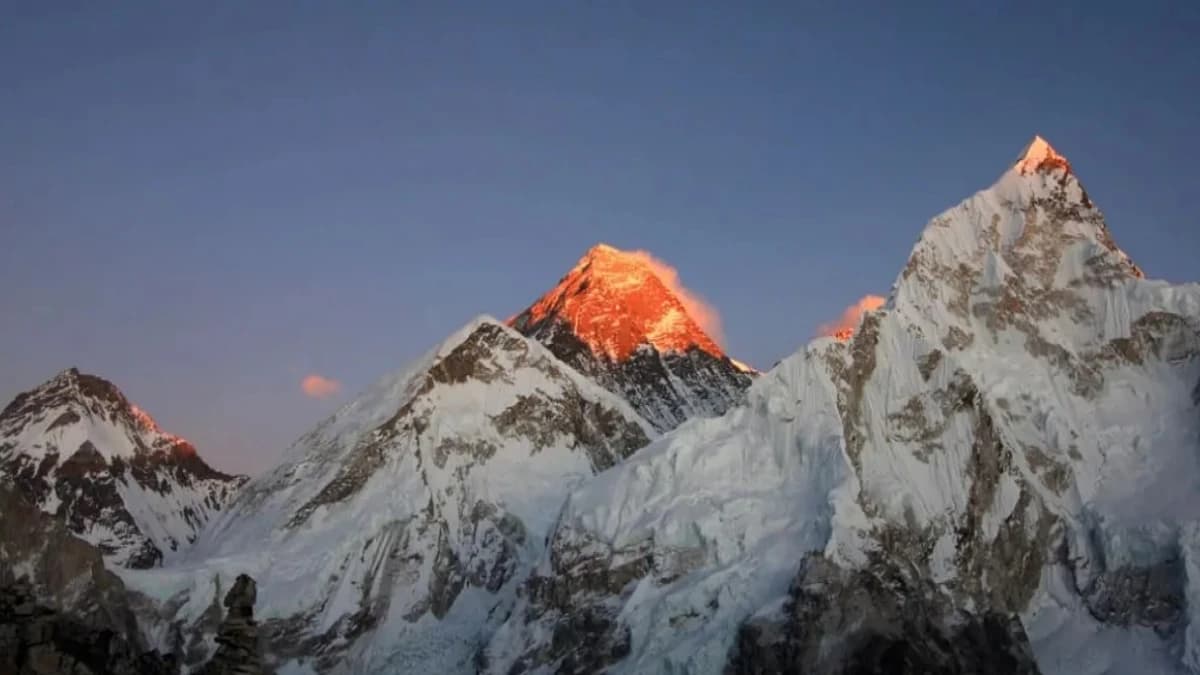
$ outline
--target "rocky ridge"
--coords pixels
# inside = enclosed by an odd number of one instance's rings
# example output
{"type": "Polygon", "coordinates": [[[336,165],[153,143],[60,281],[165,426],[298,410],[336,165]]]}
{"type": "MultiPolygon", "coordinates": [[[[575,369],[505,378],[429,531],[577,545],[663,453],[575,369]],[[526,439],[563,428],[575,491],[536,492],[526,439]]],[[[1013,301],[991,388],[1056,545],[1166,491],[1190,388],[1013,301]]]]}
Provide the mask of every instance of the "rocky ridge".
{"type": "Polygon", "coordinates": [[[73,368],[64,371],[37,388],[18,395],[0,414],[0,471],[27,498],[43,511],[63,520],[72,532],[100,548],[112,565],[149,568],[187,547],[246,479],[213,470],[187,441],[162,431],[149,415],[128,401],[112,383],[73,368]]]}
{"type": "Polygon", "coordinates": [[[523,585],[517,605],[483,654],[487,672],[739,673],[770,672],[982,672],[1006,663],[1012,672],[1190,672],[1200,666],[1190,607],[1200,606],[1190,570],[1200,543],[1194,495],[1200,481],[1200,285],[1173,286],[1148,280],[1113,242],[1102,217],[1064,158],[1039,138],[995,184],[927,224],[884,308],[866,314],[849,342],[819,339],[757,380],[744,408],[679,429],[572,493],[533,577],[523,585]]]}
{"type": "MultiPolygon", "coordinates": [[[[469,671],[483,639],[511,605],[514,590],[540,552],[555,515],[570,487],[615,464],[646,444],[656,433],[628,404],[563,364],[543,347],[486,316],[470,323],[412,366],[384,379],[299,440],[277,468],[253,480],[199,541],[184,564],[168,569],[124,573],[127,583],[157,598],[154,621],[180,626],[180,632],[205,638],[186,651],[188,665],[209,658],[204,645],[216,634],[212,608],[238,574],[248,573],[258,581],[259,631],[267,667],[312,667],[322,672],[469,671]]],[[[170,645],[173,637],[164,631],[158,644],[170,645]]]]}

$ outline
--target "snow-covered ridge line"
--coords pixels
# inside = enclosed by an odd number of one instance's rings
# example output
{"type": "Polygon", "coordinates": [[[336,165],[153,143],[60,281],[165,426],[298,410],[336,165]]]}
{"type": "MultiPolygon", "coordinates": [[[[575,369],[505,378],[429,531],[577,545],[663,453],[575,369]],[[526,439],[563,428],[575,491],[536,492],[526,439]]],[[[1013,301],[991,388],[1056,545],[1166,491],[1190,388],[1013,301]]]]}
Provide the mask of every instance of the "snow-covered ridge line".
{"type": "Polygon", "coordinates": [[[212,636],[204,617],[220,585],[245,572],[258,581],[258,608],[272,660],[298,659],[323,671],[338,664],[355,672],[429,671],[435,666],[455,672],[469,667],[481,641],[512,603],[515,588],[539,554],[568,490],[647,444],[657,433],[628,403],[562,363],[549,350],[490,317],[476,318],[411,366],[384,378],[295,443],[279,467],[253,480],[221,517],[208,528],[185,562],[169,570],[125,574],[126,583],[156,598],[198,636],[212,636]]]}
{"type": "Polygon", "coordinates": [[[17,396],[0,414],[0,465],[4,478],[40,509],[65,521],[71,532],[102,549],[109,565],[143,567],[156,565],[185,549],[246,478],[212,470],[186,440],[162,430],[146,412],[129,402],[114,384],[71,367],[40,386],[17,396]]]}
{"type": "Polygon", "coordinates": [[[884,308],[865,314],[849,343],[820,338],[757,380],[744,406],[716,419],[686,424],[572,493],[549,547],[509,619],[498,629],[486,653],[489,673],[583,670],[623,673],[835,672],[854,662],[868,673],[890,670],[879,658],[901,648],[910,667],[976,672],[1006,660],[1012,673],[1199,672],[1200,661],[1187,607],[1200,604],[1190,564],[1180,565],[1180,553],[1195,550],[1200,490],[1200,286],[1148,281],[1118,246],[1065,158],[1039,138],[994,185],[934,218],[924,229],[884,308]],[[996,654],[971,647],[971,632],[986,634],[996,654]],[[587,626],[577,641],[551,638],[587,626]]]}

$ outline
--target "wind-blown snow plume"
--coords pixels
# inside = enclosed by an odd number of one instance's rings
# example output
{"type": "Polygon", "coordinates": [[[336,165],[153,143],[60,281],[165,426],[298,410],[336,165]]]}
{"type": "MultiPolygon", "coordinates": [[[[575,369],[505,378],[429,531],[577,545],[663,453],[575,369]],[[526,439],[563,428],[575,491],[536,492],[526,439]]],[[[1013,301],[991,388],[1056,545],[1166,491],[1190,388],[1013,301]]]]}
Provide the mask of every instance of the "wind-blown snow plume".
{"type": "Polygon", "coordinates": [[[866,295],[853,304],[846,308],[837,320],[822,324],[817,328],[819,336],[832,336],[842,340],[848,339],[859,324],[864,313],[880,308],[886,303],[885,298],[875,295],[866,295]]]}
{"type": "Polygon", "coordinates": [[[644,250],[636,250],[628,253],[646,264],[660,281],[677,297],[690,317],[720,346],[724,347],[724,340],[718,311],[702,297],[684,286],[680,280],[678,271],[669,264],[644,250]]]}
{"type": "Polygon", "coordinates": [[[341,383],[333,379],[327,378],[318,374],[310,374],[303,378],[301,384],[301,388],[305,395],[314,398],[326,398],[334,395],[340,392],[341,388],[341,383]]]}

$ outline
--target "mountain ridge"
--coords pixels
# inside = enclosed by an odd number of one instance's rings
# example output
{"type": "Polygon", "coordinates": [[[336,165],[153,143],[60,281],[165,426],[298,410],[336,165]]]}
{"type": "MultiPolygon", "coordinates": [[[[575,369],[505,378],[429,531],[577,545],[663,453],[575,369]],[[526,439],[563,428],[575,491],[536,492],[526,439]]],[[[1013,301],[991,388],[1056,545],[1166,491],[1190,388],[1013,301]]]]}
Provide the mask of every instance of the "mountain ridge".
{"type": "Polygon", "coordinates": [[[43,511],[64,519],[72,532],[101,549],[110,563],[149,568],[186,547],[245,479],[212,469],[188,441],[162,430],[146,412],[129,401],[113,383],[70,367],[39,386],[17,395],[0,414],[0,462],[6,478],[43,511]]]}
{"type": "MultiPolygon", "coordinates": [[[[126,586],[145,600],[138,609],[149,646],[171,652],[182,643],[192,666],[211,653],[220,591],[248,573],[257,581],[258,627],[268,664],[288,672],[637,673],[895,672],[1068,673],[1200,670],[1200,512],[1190,497],[1200,491],[1200,286],[1150,281],[1119,247],[1065,157],[1037,136],[997,181],[926,223],[883,304],[873,303],[845,333],[815,339],[754,379],[738,369],[658,274],[638,260],[637,272],[587,277],[629,253],[596,246],[547,294],[507,322],[477,317],[404,369],[386,376],[297,440],[274,469],[256,477],[172,564],[159,569],[117,569],[126,586]],[[645,307],[612,300],[645,288],[653,290],[645,307]],[[662,323],[675,310],[688,320],[662,323]]],[[[16,425],[56,439],[80,419],[46,430],[66,411],[26,398],[9,408],[43,411],[16,425]]],[[[121,424],[172,446],[169,436],[128,403],[121,424]]],[[[93,451],[82,459],[108,467],[122,453],[93,451]]],[[[14,473],[37,475],[36,462],[27,458],[14,473]]]]}
{"type": "Polygon", "coordinates": [[[534,575],[522,586],[519,604],[485,650],[486,672],[738,673],[935,671],[988,672],[977,648],[981,640],[1004,652],[1008,672],[1185,672],[1200,666],[1190,607],[1198,605],[1192,571],[1200,546],[1194,493],[1200,485],[1200,284],[1173,286],[1147,279],[1119,248],[1065,159],[1041,140],[991,186],[928,222],[883,307],[865,313],[847,341],[819,337],[754,382],[744,405],[719,418],[682,426],[572,493],[534,575]],[[569,631],[577,640],[550,639],[569,631]]]}
{"type": "Polygon", "coordinates": [[[276,468],[252,480],[176,568],[126,574],[126,583],[152,597],[168,618],[208,641],[215,627],[204,614],[219,593],[218,586],[246,573],[256,580],[268,659],[278,667],[298,659],[322,669],[428,672],[434,665],[467,669],[479,647],[479,634],[498,621],[544,538],[569,487],[623,460],[658,434],[628,403],[558,360],[548,349],[487,316],[474,319],[408,367],[386,376],[299,439],[276,468]]]}

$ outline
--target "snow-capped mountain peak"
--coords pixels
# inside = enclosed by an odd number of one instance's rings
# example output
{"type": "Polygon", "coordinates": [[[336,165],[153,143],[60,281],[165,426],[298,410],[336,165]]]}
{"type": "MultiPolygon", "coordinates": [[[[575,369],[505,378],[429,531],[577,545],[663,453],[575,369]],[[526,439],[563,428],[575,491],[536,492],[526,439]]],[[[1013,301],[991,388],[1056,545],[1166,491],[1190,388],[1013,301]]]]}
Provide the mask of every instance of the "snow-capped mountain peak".
{"type": "Polygon", "coordinates": [[[502,618],[520,580],[539,554],[569,488],[631,455],[657,434],[625,401],[555,358],[545,347],[487,316],[468,323],[414,364],[383,379],[296,442],[279,466],[250,482],[192,550],[189,563],[208,566],[211,575],[196,575],[193,568],[147,576],[129,575],[132,584],[148,580],[151,592],[184,591],[192,597],[177,619],[202,622],[206,609],[219,594],[212,578],[248,573],[258,581],[259,604],[274,620],[268,650],[283,659],[302,644],[318,671],[340,664],[344,672],[459,672],[470,665],[482,633],[502,618]]]}
{"type": "Polygon", "coordinates": [[[38,387],[18,395],[0,414],[0,466],[3,476],[43,511],[63,518],[73,533],[98,546],[113,564],[143,567],[156,565],[167,555],[188,545],[245,479],[216,471],[201,459],[193,445],[180,437],[163,431],[148,413],[130,402],[116,386],[104,379],[69,367],[38,387]]]}
{"type": "Polygon", "coordinates": [[[684,299],[670,289],[662,276],[674,273],[643,251],[623,251],[606,244],[597,244],[588,251],[558,284],[512,322],[520,330],[548,321],[561,320],[594,352],[615,361],[626,360],[642,344],[651,345],[662,353],[683,352],[694,346],[720,359],[725,353],[701,327],[685,305],[684,299]]]}
{"type": "Polygon", "coordinates": [[[1113,241],[1102,218],[1063,156],[1039,137],[995,183],[928,222],[885,304],[865,313],[847,342],[821,337],[756,380],[744,405],[720,418],[681,426],[573,493],[523,598],[487,649],[488,672],[735,673],[794,672],[953,672],[1060,673],[1197,672],[1200,668],[1200,508],[1193,496],[1200,488],[1200,287],[1148,281],[1113,241]]]}
{"type": "Polygon", "coordinates": [[[680,285],[676,270],[644,251],[624,251],[605,244],[592,246],[556,286],[507,323],[518,331],[543,343],[558,357],[630,402],[636,410],[659,430],[667,430],[692,417],[719,415],[741,399],[755,371],[730,359],[704,327],[715,325],[715,312],[680,285]]]}
{"type": "Polygon", "coordinates": [[[80,443],[92,435],[102,435],[101,442],[94,443],[95,450],[108,461],[116,457],[131,458],[141,453],[160,451],[182,456],[196,455],[195,447],[184,438],[164,431],[146,411],[128,400],[120,390],[109,381],[71,367],[60,372],[37,388],[18,395],[0,414],[0,438],[21,448],[25,454],[41,459],[49,449],[73,445],[76,434],[80,443]],[[127,432],[122,434],[105,435],[114,426],[127,432]]]}
{"type": "Polygon", "coordinates": [[[1064,169],[1070,173],[1070,162],[1060,154],[1044,139],[1040,135],[1036,135],[1020,156],[1014,166],[1019,173],[1033,173],[1058,168],[1064,169]]]}

